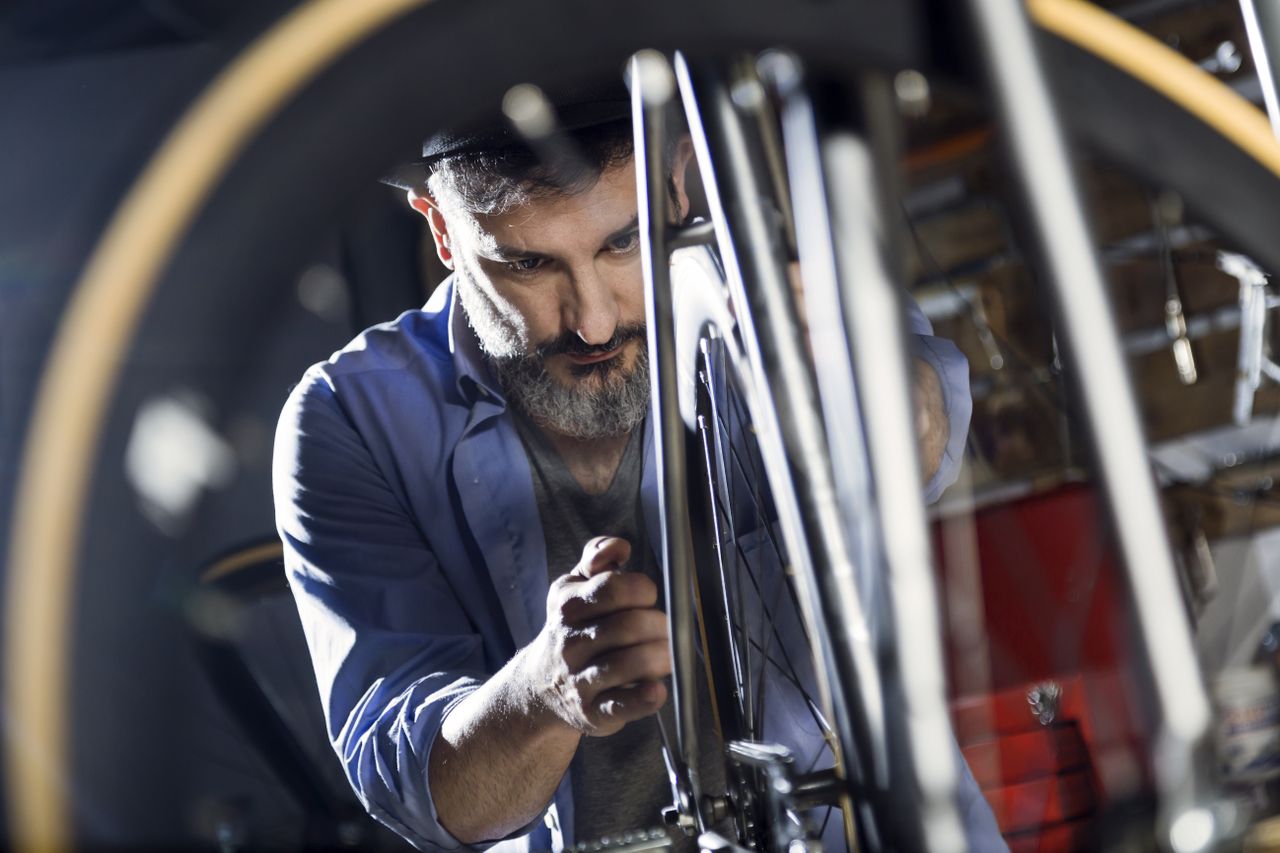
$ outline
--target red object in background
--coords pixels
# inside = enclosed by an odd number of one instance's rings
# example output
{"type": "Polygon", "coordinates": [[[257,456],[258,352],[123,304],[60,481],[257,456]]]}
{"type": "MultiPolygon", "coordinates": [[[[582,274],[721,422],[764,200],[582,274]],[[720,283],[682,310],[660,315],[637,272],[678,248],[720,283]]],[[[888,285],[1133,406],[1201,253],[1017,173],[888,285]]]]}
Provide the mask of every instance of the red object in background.
{"type": "Polygon", "coordinates": [[[1093,811],[1095,804],[1094,790],[1087,770],[1077,770],[1001,787],[984,793],[999,823],[1005,833],[1033,830],[1083,817],[1093,811]]]}
{"type": "Polygon", "coordinates": [[[1086,770],[1088,766],[1088,754],[1078,723],[1072,722],[1032,731],[974,743],[962,749],[965,758],[980,787],[986,789],[1024,782],[1072,770],[1086,770]]]}
{"type": "MultiPolygon", "coordinates": [[[[992,692],[1061,674],[1093,669],[1112,670],[1128,664],[1131,641],[1127,638],[1128,613],[1119,560],[1103,521],[1095,491],[1087,485],[1069,485],[1044,494],[978,510],[972,518],[973,533],[981,568],[982,605],[989,642],[990,685],[965,685],[956,647],[949,650],[948,671],[954,697],[972,692],[972,687],[992,692]]],[[[935,524],[934,539],[943,589],[951,595],[951,567],[957,556],[944,549],[944,524],[967,523],[963,518],[958,522],[944,520],[935,524]]]]}
{"type": "Polygon", "coordinates": [[[934,535],[943,601],[952,716],[961,748],[1013,851],[1061,851],[1085,849],[1093,836],[1093,816],[1108,803],[1130,799],[1149,786],[1145,766],[1148,752],[1138,695],[1134,689],[1130,607],[1118,559],[1091,486],[1075,485],[979,511],[971,518],[944,519],[935,524],[934,535]],[[1042,718],[1029,699],[1031,689],[1049,682],[1061,690],[1051,713],[1042,718]]]}

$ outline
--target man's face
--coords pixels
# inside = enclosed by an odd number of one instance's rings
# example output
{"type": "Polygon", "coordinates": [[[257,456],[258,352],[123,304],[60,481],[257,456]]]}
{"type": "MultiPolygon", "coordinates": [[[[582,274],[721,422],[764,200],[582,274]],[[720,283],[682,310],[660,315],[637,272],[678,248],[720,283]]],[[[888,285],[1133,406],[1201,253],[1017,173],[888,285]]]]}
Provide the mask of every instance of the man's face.
{"type": "Polygon", "coordinates": [[[487,353],[499,359],[539,355],[548,374],[565,387],[591,386],[608,374],[631,369],[644,342],[639,339],[615,340],[618,329],[642,327],[644,323],[643,284],[639,248],[635,178],[629,163],[606,170],[592,188],[579,194],[540,197],[502,215],[449,216],[450,234],[454,236],[453,262],[469,295],[467,310],[487,353]],[[457,218],[464,218],[461,229],[453,224],[457,218]]]}
{"type": "MultiPolygon", "coordinates": [[[[634,411],[617,423],[609,422],[619,408],[645,407],[648,388],[643,281],[638,236],[635,173],[630,161],[604,171],[596,184],[584,193],[540,197],[500,215],[476,215],[435,208],[428,214],[442,259],[456,271],[459,297],[470,322],[506,389],[540,422],[549,419],[538,414],[559,414],[563,422],[542,424],[580,438],[627,431],[634,423],[634,411]],[[597,424],[573,424],[584,419],[603,421],[597,424]]],[[[688,208],[683,191],[684,158],[675,181],[682,214],[688,208]]]]}

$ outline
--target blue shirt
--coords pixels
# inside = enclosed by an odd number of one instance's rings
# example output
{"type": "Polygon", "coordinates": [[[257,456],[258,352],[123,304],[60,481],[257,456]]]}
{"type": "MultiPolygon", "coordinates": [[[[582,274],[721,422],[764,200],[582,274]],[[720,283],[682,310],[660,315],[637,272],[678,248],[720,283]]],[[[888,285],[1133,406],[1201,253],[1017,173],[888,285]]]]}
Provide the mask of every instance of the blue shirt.
{"type": "MultiPolygon", "coordinates": [[[[278,529],[284,543],[285,564],[311,652],[329,736],[356,794],[371,814],[423,850],[462,847],[440,824],[427,782],[429,751],[448,711],[534,638],[544,622],[548,580],[544,539],[525,450],[449,283],[439,288],[425,307],[363,332],[342,351],[308,370],[287,401],[277,430],[273,476],[278,529]]],[[[940,378],[952,429],[943,464],[925,490],[931,500],[955,477],[971,413],[966,360],[952,344],[936,337],[914,304],[909,322],[921,345],[916,353],[933,364],[940,378]]],[[[501,850],[554,850],[572,844],[573,800],[567,773],[545,815],[498,845],[501,850]]],[[[658,483],[647,421],[642,484],[643,515],[650,530],[658,530],[658,483]]],[[[983,833],[1000,840],[988,808],[965,771],[983,833]]]]}

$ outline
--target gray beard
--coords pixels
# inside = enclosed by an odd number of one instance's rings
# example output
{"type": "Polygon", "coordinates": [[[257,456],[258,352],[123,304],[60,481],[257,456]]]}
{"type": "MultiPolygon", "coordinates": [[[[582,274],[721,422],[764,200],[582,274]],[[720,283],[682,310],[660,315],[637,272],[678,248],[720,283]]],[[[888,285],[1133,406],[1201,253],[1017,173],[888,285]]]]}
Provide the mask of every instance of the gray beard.
{"type": "Polygon", "coordinates": [[[639,348],[635,364],[628,373],[612,361],[602,363],[587,371],[571,386],[562,385],[546,371],[542,356],[531,352],[524,330],[516,327],[500,313],[487,294],[483,293],[471,273],[460,264],[456,272],[455,286],[466,317],[507,399],[540,427],[579,440],[592,440],[625,435],[642,423],[649,408],[650,381],[646,346],[639,348]]]}
{"type": "Polygon", "coordinates": [[[580,387],[567,387],[547,373],[541,357],[534,355],[510,359],[491,359],[491,367],[508,400],[538,426],[578,440],[593,440],[625,435],[642,423],[649,409],[650,382],[646,347],[642,347],[637,351],[636,363],[629,372],[606,361],[592,375],[580,380],[580,387]]]}

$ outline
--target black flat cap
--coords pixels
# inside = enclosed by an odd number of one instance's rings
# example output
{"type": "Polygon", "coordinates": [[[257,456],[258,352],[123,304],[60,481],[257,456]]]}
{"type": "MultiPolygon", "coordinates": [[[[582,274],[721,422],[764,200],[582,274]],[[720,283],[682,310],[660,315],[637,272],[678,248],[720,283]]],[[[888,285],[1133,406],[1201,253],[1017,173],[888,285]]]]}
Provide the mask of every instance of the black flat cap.
{"type": "Polygon", "coordinates": [[[516,86],[508,92],[501,112],[474,126],[437,132],[423,141],[421,158],[401,165],[380,180],[384,183],[404,189],[420,186],[429,174],[431,164],[446,157],[495,151],[516,147],[528,147],[540,136],[545,138],[562,133],[572,136],[573,132],[631,119],[630,95],[621,80],[608,82],[562,88],[547,92],[528,85],[516,86]]]}

